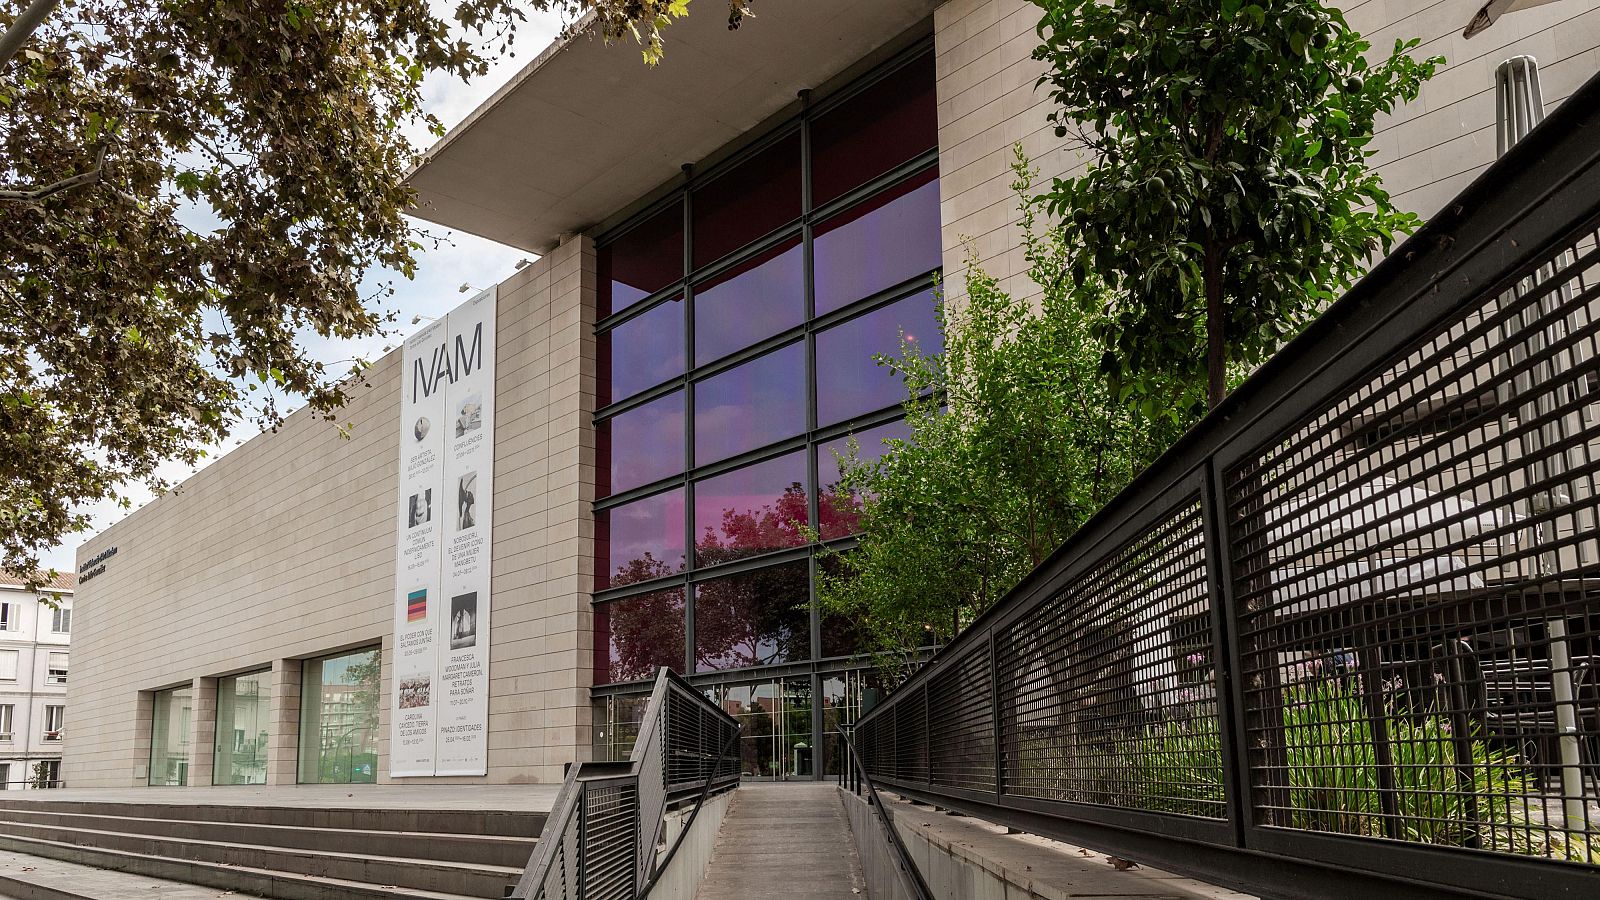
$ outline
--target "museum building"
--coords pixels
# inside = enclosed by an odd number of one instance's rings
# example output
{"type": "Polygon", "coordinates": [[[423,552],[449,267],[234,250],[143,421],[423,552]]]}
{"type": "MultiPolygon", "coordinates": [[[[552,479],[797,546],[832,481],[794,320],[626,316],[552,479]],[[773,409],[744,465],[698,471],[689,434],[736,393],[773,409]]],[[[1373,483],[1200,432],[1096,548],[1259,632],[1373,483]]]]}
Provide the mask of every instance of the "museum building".
{"type": "MultiPolygon", "coordinates": [[[[838,491],[838,453],[853,439],[868,458],[903,434],[904,381],[874,356],[940,349],[937,293],[958,295],[968,259],[1026,296],[1010,164],[1018,142],[1047,178],[1082,162],[1048,126],[1033,50],[1038,9],[1022,0],[766,0],[737,32],[703,10],[668,29],[666,61],[647,68],[635,48],[579,35],[554,44],[441,141],[412,175],[420,218],[522,248],[539,258],[377,362],[340,416],[349,434],[306,412],[241,446],[83,545],[79,559],[100,569],[75,596],[73,732],[61,775],[69,786],[559,781],[565,762],[625,754],[656,667],[678,670],[742,721],[744,773],[751,778],[825,778],[837,771],[837,733],[874,695],[876,676],[853,625],[818,609],[815,586],[829,550],[849,550],[860,499],[838,491]]],[[[1411,35],[1450,61],[1420,99],[1384,121],[1374,160],[1399,204],[1428,216],[1494,158],[1494,68],[1514,53],[1539,56],[1546,102],[1553,105],[1593,73],[1600,40],[1600,0],[1549,5],[1467,44],[1458,35],[1474,4],[1443,0],[1403,16],[1378,3],[1350,3],[1349,20],[1380,48],[1411,35]]]]}

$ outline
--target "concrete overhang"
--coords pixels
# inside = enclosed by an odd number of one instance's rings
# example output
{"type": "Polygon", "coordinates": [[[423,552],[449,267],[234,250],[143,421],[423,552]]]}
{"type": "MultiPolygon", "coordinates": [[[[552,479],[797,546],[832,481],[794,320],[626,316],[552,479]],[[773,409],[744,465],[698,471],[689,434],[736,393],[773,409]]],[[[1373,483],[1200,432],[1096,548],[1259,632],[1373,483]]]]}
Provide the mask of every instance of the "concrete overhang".
{"type": "Polygon", "coordinates": [[[938,0],[761,0],[738,30],[729,32],[721,2],[704,0],[666,30],[665,59],[654,68],[646,65],[632,40],[608,45],[588,31],[554,43],[434,146],[407,179],[417,192],[415,217],[537,253],[547,252],[564,234],[586,230],[679,175],[684,163],[698,162],[793,104],[800,90],[817,87],[929,18],[938,0]]]}

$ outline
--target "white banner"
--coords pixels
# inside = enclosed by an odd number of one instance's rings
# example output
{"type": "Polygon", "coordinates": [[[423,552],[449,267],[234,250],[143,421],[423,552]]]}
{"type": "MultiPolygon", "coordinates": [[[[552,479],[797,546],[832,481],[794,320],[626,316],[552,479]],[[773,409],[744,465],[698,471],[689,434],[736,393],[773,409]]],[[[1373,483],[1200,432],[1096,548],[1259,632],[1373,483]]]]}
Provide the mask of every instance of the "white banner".
{"type": "Polygon", "coordinates": [[[398,547],[392,676],[394,701],[391,708],[390,773],[394,777],[433,776],[436,723],[434,682],[437,668],[437,633],[445,627],[446,614],[440,609],[440,550],[443,539],[443,493],[446,397],[439,370],[449,366],[440,357],[446,342],[444,322],[434,322],[404,342],[398,490],[398,547]]]}
{"type": "Polygon", "coordinates": [[[404,374],[400,436],[399,507],[390,775],[396,777],[487,774],[488,645],[494,431],[495,290],[491,288],[405,341],[403,356],[404,374]]]}
{"type": "Polygon", "coordinates": [[[486,775],[489,678],[490,592],[494,441],[496,293],[492,288],[451,312],[446,320],[455,362],[454,378],[445,393],[451,425],[446,441],[445,490],[453,504],[444,524],[443,577],[449,620],[440,642],[438,741],[435,750],[437,775],[486,775]]]}

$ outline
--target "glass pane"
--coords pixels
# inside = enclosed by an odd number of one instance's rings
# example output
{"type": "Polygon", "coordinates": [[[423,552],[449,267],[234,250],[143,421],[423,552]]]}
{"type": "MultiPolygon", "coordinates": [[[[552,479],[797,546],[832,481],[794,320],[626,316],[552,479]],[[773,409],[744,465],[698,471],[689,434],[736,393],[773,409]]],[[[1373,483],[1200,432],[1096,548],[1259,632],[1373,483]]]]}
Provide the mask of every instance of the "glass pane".
{"type": "Polygon", "coordinates": [[[298,781],[302,783],[375,783],[377,776],[378,734],[381,661],[381,649],[375,648],[307,662],[303,663],[298,781]]]}
{"type": "Polygon", "coordinates": [[[938,130],[935,67],[932,52],[903,66],[819,118],[811,125],[813,205],[820,206],[938,145],[938,130]]]}
{"type": "Polygon", "coordinates": [[[809,594],[808,563],[800,561],[703,582],[695,586],[695,662],[697,671],[726,670],[809,659],[809,594]]]}
{"type": "Polygon", "coordinates": [[[598,341],[599,403],[603,406],[626,398],[684,372],[686,355],[684,305],[681,299],[674,299],[660,304],[600,335],[598,341]]]}
{"type": "Polygon", "coordinates": [[[804,320],[803,259],[799,240],[791,240],[695,288],[694,309],[695,331],[695,361],[697,365],[708,363],[798,325],[804,320]]]}
{"type": "Polygon", "coordinates": [[[598,697],[592,702],[594,741],[594,759],[598,761],[624,761],[628,759],[635,743],[650,699],[650,694],[598,697]]]}
{"type": "Polygon", "coordinates": [[[188,785],[189,751],[193,705],[193,695],[190,686],[155,692],[153,699],[151,760],[148,783],[153,786],[184,786],[188,785]]]}
{"type": "Polygon", "coordinates": [[[218,685],[213,782],[220,785],[251,784],[265,784],[271,691],[270,672],[265,671],[219,679],[218,685]]]}
{"type": "Polygon", "coordinates": [[[804,545],[807,541],[799,528],[808,521],[805,481],[805,453],[801,451],[739,469],[697,482],[695,486],[695,553],[697,566],[704,567],[750,556],[771,550],[804,545]]]}
{"type": "Polygon", "coordinates": [[[597,589],[621,586],[681,572],[685,566],[685,490],[678,488],[597,513],[597,589]]]}
{"type": "Polygon", "coordinates": [[[864,462],[876,461],[889,451],[886,441],[893,439],[904,440],[910,438],[910,427],[903,419],[856,432],[852,435],[818,446],[815,480],[819,494],[820,531],[824,540],[840,537],[858,532],[862,501],[859,494],[843,492],[840,486],[842,467],[840,458],[848,453],[851,436],[857,444],[856,458],[864,462]]]}
{"type": "Polygon", "coordinates": [[[595,649],[595,682],[602,684],[653,678],[659,667],[664,666],[678,673],[683,672],[686,635],[684,588],[677,587],[596,605],[594,617],[595,649]]]}
{"type": "Polygon", "coordinates": [[[697,383],[695,402],[695,462],[702,465],[742,453],[806,431],[806,398],[804,344],[795,343],[697,383]]]}
{"type": "Polygon", "coordinates": [[[603,317],[625,309],[683,276],[683,264],[682,203],[673,203],[669,208],[629,231],[616,241],[599,249],[597,256],[599,291],[599,315],[603,317]]]}
{"type": "Polygon", "coordinates": [[[692,205],[694,225],[693,235],[695,268],[706,265],[798,218],[801,210],[801,178],[800,137],[796,132],[694,191],[692,205]]]}
{"type": "Polygon", "coordinates": [[[930,171],[872,198],[832,218],[818,228],[814,243],[815,307],[818,315],[826,313],[936,269],[941,265],[940,213],[937,174],[930,171]]]}
{"type": "Polygon", "coordinates": [[[601,497],[635,488],[684,471],[684,397],[682,392],[675,392],[607,419],[598,426],[597,445],[597,466],[600,476],[608,480],[597,487],[601,497]]]}
{"type": "Polygon", "coordinates": [[[816,338],[818,425],[825,426],[903,402],[908,395],[903,376],[898,370],[878,363],[874,358],[878,353],[900,358],[902,342],[919,346],[926,355],[942,351],[942,336],[937,323],[934,296],[930,293],[916,295],[880,308],[819,333],[816,338]]]}

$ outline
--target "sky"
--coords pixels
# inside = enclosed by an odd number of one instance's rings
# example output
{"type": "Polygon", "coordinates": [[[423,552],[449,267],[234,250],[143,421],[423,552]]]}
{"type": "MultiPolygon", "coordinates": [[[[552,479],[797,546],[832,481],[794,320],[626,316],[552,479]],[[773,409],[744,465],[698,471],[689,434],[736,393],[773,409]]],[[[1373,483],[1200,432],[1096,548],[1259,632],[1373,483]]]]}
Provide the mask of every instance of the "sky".
{"type": "MultiPolygon", "coordinates": [[[[381,303],[397,312],[398,335],[357,341],[309,340],[305,347],[315,358],[329,363],[363,356],[374,361],[383,354],[385,346],[398,346],[405,336],[428,323],[412,324],[413,316],[438,318],[476,293],[511,276],[519,260],[538,258],[524,251],[426,223],[429,234],[446,239],[437,248],[430,239],[419,253],[416,276],[412,281],[381,270],[367,273],[366,288],[373,289],[386,280],[392,281],[396,293],[381,303]],[[458,291],[463,283],[475,290],[465,293],[458,291]]],[[[453,127],[554,40],[563,25],[556,15],[530,12],[526,21],[519,24],[512,54],[494,61],[488,73],[469,82],[436,74],[424,83],[424,106],[448,128],[453,127]]],[[[77,546],[153,498],[143,485],[128,485],[123,492],[133,506],[127,510],[110,501],[85,507],[92,520],[88,531],[73,536],[40,558],[45,567],[74,572],[77,546]]],[[[159,469],[160,476],[175,484],[258,433],[247,424],[235,429],[232,437],[221,446],[210,448],[200,467],[169,463],[159,469]]],[[[420,127],[407,132],[418,148],[431,146],[435,139],[420,127]]],[[[453,2],[433,0],[434,9],[447,19],[453,2]]]]}

